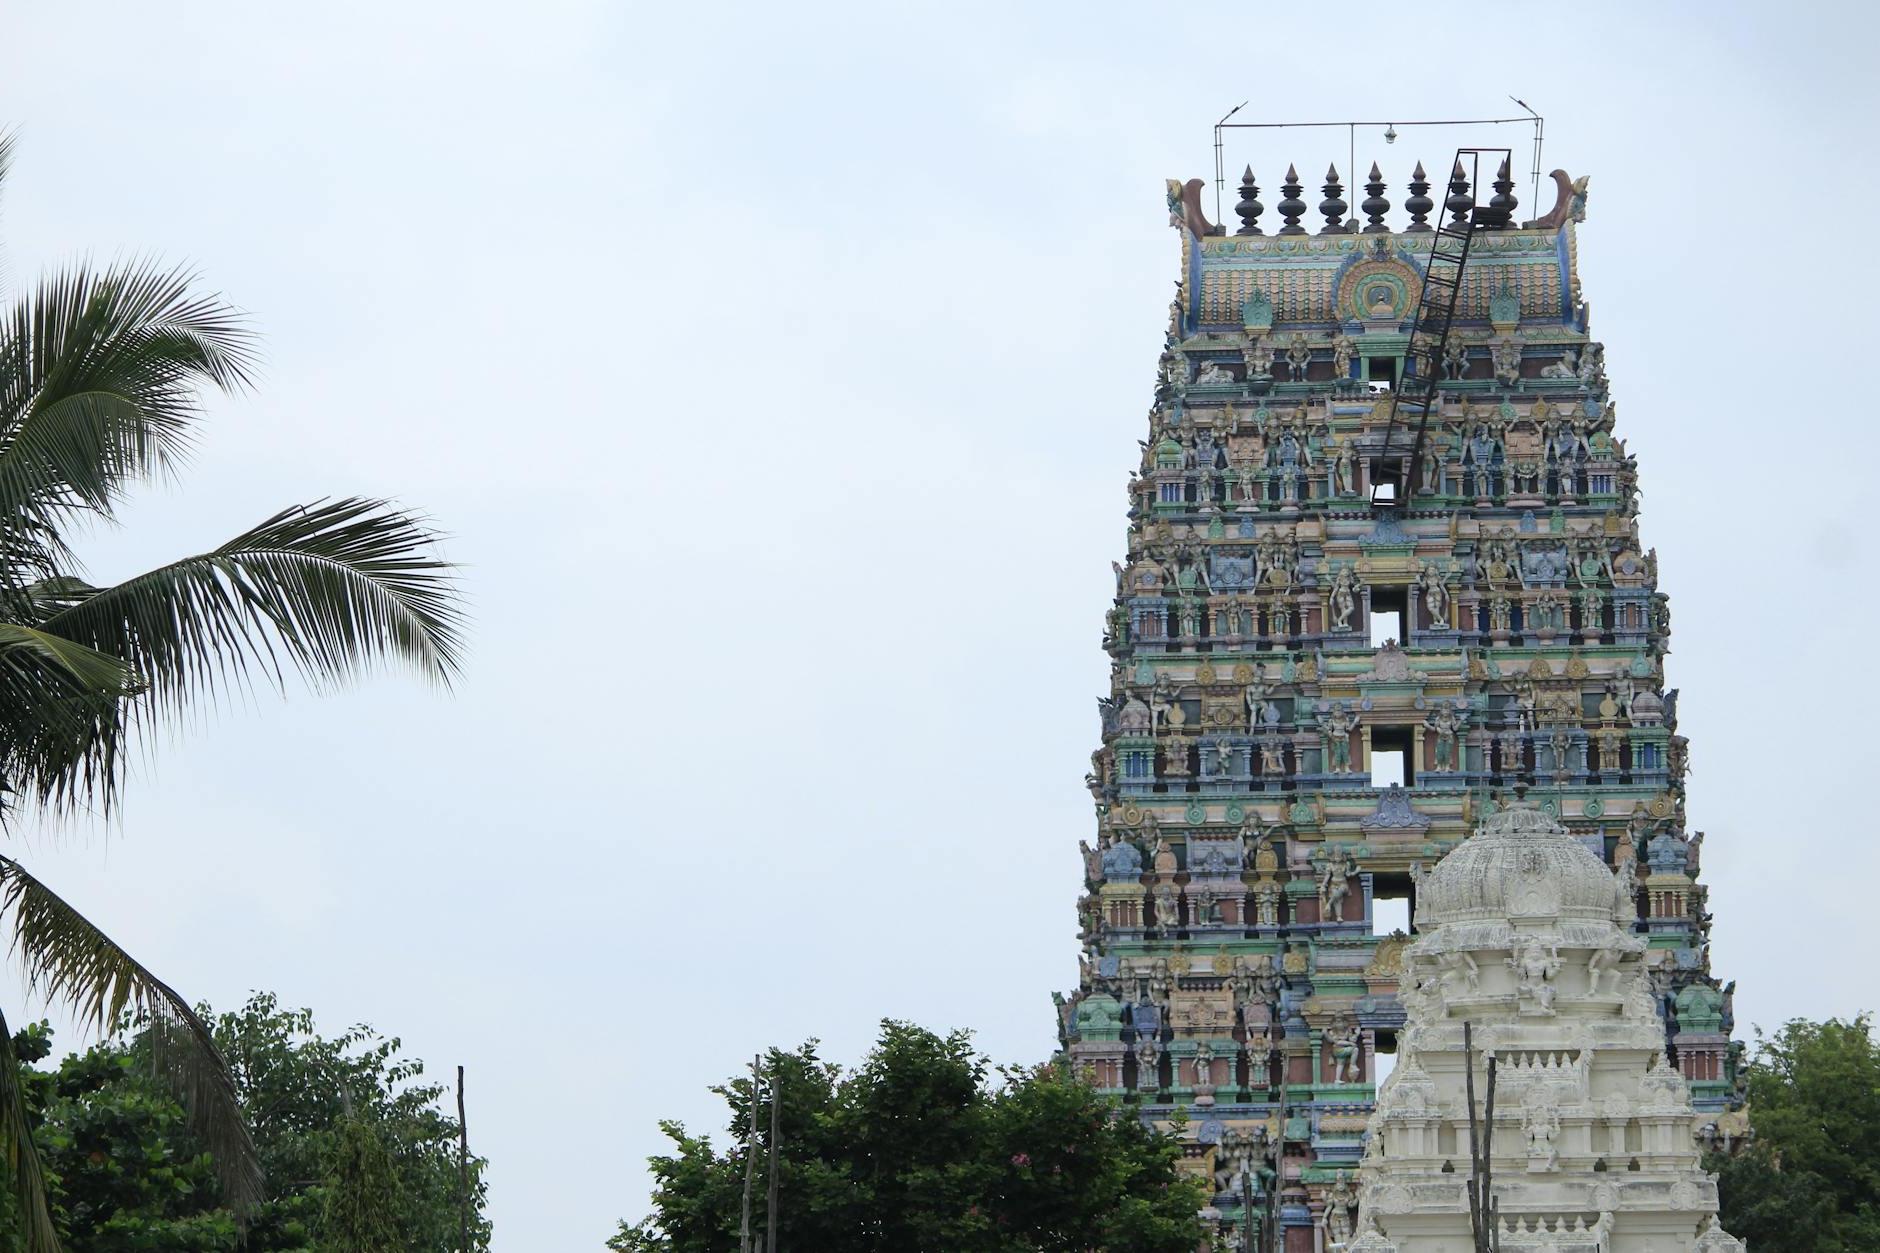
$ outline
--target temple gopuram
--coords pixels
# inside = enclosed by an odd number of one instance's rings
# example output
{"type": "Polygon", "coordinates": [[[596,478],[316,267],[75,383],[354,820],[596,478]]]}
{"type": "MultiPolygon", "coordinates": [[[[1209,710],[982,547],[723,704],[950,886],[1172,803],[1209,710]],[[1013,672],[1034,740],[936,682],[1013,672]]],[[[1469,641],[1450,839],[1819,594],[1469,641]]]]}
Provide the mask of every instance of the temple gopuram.
{"type": "MultiPolygon", "coordinates": [[[[1128,541],[1103,639],[1112,673],[1089,783],[1099,819],[1095,846],[1084,843],[1080,988],[1059,1003],[1062,1047],[1082,1076],[1183,1140],[1185,1166],[1214,1188],[1203,1222],[1222,1248],[1317,1253],[1357,1237],[1359,1173],[1378,1089],[1404,1035],[1420,881],[1485,823],[1517,806],[1585,848],[1629,902],[1627,966],[1658,1019],[1664,1068],[1688,1089],[1677,1150],[1730,1145],[1744,1130],[1730,992],[1710,972],[1700,832],[1686,830],[1686,747],[1664,669],[1672,619],[1638,523],[1639,489],[1579,282],[1577,227],[1585,220],[1586,182],[1553,172],[1557,204],[1521,223],[1507,165],[1485,167],[1479,192],[1460,162],[1434,186],[1418,164],[1394,225],[1389,189],[1375,164],[1353,217],[1334,168],[1314,214],[1292,169],[1270,216],[1249,169],[1229,229],[1206,220],[1200,179],[1167,187],[1181,266],[1139,464],[1128,482],[1128,541]],[[1439,353],[1428,342],[1430,288],[1452,286],[1439,353]],[[1466,233],[1466,263],[1441,251],[1466,233]]],[[[1634,1159],[1620,1147],[1581,1155],[1619,1173],[1634,1159]]]]}

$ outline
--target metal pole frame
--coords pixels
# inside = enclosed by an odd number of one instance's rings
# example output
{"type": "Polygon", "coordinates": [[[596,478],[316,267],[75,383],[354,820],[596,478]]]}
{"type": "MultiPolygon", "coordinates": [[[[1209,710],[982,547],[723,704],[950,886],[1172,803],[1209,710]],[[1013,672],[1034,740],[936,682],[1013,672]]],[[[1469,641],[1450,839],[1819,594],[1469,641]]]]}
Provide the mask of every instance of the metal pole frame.
{"type": "MultiPolygon", "coordinates": [[[[1225,173],[1222,131],[1229,129],[1299,129],[1344,127],[1348,130],[1348,163],[1355,165],[1355,129],[1361,126],[1380,126],[1393,130],[1399,125],[1393,121],[1371,121],[1365,120],[1290,122],[1257,122],[1233,123],[1229,120],[1247,104],[1243,101],[1213,125],[1216,191],[1216,223],[1222,222],[1225,173]]],[[[1400,125],[1406,128],[1413,127],[1527,124],[1534,128],[1532,183],[1533,195],[1532,203],[1538,212],[1540,168],[1544,135],[1544,118],[1523,101],[1510,96],[1529,116],[1515,117],[1477,118],[1408,121],[1400,125]]],[[[1347,171],[1347,185],[1355,186],[1358,177],[1354,168],[1347,171]]]]}

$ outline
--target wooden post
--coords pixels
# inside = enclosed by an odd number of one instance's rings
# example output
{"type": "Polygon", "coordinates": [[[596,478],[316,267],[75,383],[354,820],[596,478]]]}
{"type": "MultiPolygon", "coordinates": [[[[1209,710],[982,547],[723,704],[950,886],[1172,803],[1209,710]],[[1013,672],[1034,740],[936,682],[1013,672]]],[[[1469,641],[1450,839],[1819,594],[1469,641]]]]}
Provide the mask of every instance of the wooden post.
{"type": "Polygon", "coordinates": [[[1498,1204],[1492,1193],[1492,1157],[1493,1149],[1495,1096],[1498,1059],[1492,1054],[1486,1059],[1487,1087],[1485,1106],[1482,1163],[1482,1193],[1488,1217],[1487,1237],[1483,1253],[1499,1253],[1498,1204]]]}
{"type": "Polygon", "coordinates": [[[754,1253],[751,1238],[751,1212],[756,1160],[758,1151],[758,1103],[761,1075],[761,1056],[755,1056],[752,1063],[749,1102],[750,1106],[749,1129],[746,1150],[747,1157],[742,1192],[739,1249],[740,1253],[754,1253]]]}
{"type": "Polygon", "coordinates": [[[1465,1059],[1465,1094],[1467,1103],[1469,1124],[1470,1173],[1466,1188],[1471,1223],[1472,1247],[1474,1253],[1484,1253],[1486,1246],[1484,1242],[1481,1183],[1481,1155],[1479,1146],[1474,1084],[1474,1057],[1472,1041],[1472,1023],[1465,1020],[1464,1027],[1465,1059]]]}
{"type": "Polygon", "coordinates": [[[768,1174],[765,1253],[782,1253],[778,1230],[780,1134],[780,1110],[781,1094],[780,1069],[777,1060],[773,1059],[771,1082],[771,1117],[768,1174]]]}
{"type": "Polygon", "coordinates": [[[467,1144],[467,1121],[465,1115],[465,1068],[461,1064],[457,1068],[457,1101],[459,1116],[460,1229],[460,1253],[470,1253],[470,1210],[471,1202],[467,1144]]]}

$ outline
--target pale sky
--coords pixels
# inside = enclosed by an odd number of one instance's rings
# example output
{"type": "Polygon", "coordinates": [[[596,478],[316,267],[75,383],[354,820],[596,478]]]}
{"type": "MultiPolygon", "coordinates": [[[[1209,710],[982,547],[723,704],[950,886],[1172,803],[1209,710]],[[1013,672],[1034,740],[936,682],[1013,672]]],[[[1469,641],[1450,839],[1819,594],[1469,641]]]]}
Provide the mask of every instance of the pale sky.
{"type": "MultiPolygon", "coordinates": [[[[256,987],[313,1009],[327,1029],[370,1020],[443,1075],[467,1065],[472,1146],[493,1160],[491,1210],[501,1253],[597,1250],[618,1217],[644,1214],[660,1117],[716,1129],[722,1108],[706,1091],[762,1048],[821,1037],[827,1057],[856,1060],[885,1015],[971,1030],[996,1061],[1041,1061],[1054,1046],[1050,992],[1074,984],[1078,843],[1094,829],[1083,782],[1107,671],[1098,642],[1177,255],[1162,179],[1211,175],[1210,123],[1245,98],[1247,120],[1505,116],[1517,94],[1547,115],[1545,165],[1592,176],[1581,267],[1676,621],[1670,671],[1693,750],[1690,807],[1714,896],[1714,969],[1739,981],[1739,1027],[1880,1007],[1871,925],[1875,581],[1869,325],[1877,291],[1870,5],[1565,5],[1468,17],[1405,5],[656,5],[652,4],[10,4],[0,27],[0,121],[21,133],[0,222],[9,282],[84,252],[188,260],[266,333],[267,372],[256,394],[215,401],[195,468],[86,547],[99,582],[214,544],[288,504],[345,493],[394,494],[450,530],[476,617],[465,679],[451,696],[395,676],[335,698],[260,696],[161,746],[114,827],[16,832],[29,864],[187,995],[230,1007],[256,987]]],[[[1311,178],[1347,156],[1344,134],[1303,131],[1228,147],[1271,190],[1290,159],[1311,178]]],[[[1462,136],[1403,133],[1358,135],[1400,199],[1413,161],[1438,168],[1462,136]]]]}

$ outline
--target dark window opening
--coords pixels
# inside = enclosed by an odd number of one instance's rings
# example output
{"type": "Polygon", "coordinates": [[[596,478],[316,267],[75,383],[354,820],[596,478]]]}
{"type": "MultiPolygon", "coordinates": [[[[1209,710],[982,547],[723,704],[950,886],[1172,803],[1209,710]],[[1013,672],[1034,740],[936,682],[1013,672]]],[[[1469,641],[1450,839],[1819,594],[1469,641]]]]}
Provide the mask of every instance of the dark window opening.
{"type": "Polygon", "coordinates": [[[1369,644],[1374,648],[1379,647],[1387,640],[1406,643],[1404,627],[1408,616],[1407,587],[1374,586],[1370,590],[1369,644]]]}
{"type": "Polygon", "coordinates": [[[1396,784],[1406,787],[1414,786],[1415,766],[1411,759],[1413,735],[1409,727],[1380,727],[1373,729],[1371,743],[1371,771],[1373,787],[1381,788],[1396,784]]]}
{"type": "Polygon", "coordinates": [[[1411,934],[1414,911],[1414,882],[1407,873],[1401,874],[1379,872],[1372,875],[1372,902],[1371,931],[1374,936],[1385,937],[1394,933],[1411,934]]]}
{"type": "Polygon", "coordinates": [[[1380,1086],[1394,1069],[1398,1050],[1397,1031],[1393,1028],[1380,1027],[1375,1029],[1371,1063],[1371,1082],[1380,1086]]]}

